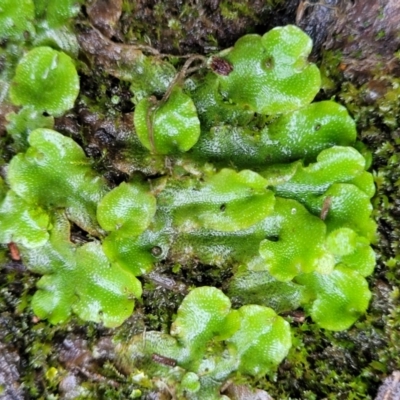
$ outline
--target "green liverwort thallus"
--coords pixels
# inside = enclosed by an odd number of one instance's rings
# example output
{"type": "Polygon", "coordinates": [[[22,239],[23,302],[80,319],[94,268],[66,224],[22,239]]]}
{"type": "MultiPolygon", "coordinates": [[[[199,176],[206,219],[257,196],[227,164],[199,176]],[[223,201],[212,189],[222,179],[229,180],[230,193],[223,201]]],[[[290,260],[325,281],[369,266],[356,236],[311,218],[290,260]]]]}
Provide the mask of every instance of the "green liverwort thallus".
{"type": "MultiPolygon", "coordinates": [[[[183,300],[169,333],[153,331],[134,337],[130,343],[121,346],[120,363],[127,369],[136,368],[136,381],[146,388],[160,381],[177,388],[177,397],[191,399],[220,399],[219,388],[228,378],[243,375],[259,376],[273,372],[292,346],[289,325],[278,313],[302,307],[323,329],[347,330],[367,309],[371,295],[365,278],[374,270],[375,256],[370,244],[374,240],[376,227],[370,216],[374,184],[365,159],[355,148],[356,125],[344,107],[330,100],[310,104],[321,87],[319,69],[307,60],[312,46],[310,38],[295,26],[277,27],[264,35],[245,35],[231,48],[214,55],[193,75],[173,79],[174,66],[143,54],[132,67],[131,88],[135,104],[133,148],[120,156],[131,166],[129,178],[113,188],[94,168],[77,142],[49,128],[49,120],[39,116],[33,125],[27,123],[26,115],[60,116],[73,107],[79,93],[78,73],[72,59],[61,51],[41,46],[25,54],[16,69],[9,95],[11,102],[24,108],[9,127],[16,139],[32,126],[24,149],[9,162],[6,180],[0,184],[0,242],[15,242],[28,269],[42,275],[31,304],[35,313],[53,323],[66,321],[73,312],[83,319],[117,327],[132,314],[135,301],[143,293],[139,276],[150,271],[157,262],[188,267],[194,262],[231,271],[232,278],[224,284],[225,292],[209,286],[194,288],[183,300]],[[89,243],[77,244],[70,241],[71,223],[88,233],[89,243]],[[230,298],[242,306],[232,310],[230,298]]],[[[13,35],[18,35],[24,24],[17,17],[13,35]]]]}

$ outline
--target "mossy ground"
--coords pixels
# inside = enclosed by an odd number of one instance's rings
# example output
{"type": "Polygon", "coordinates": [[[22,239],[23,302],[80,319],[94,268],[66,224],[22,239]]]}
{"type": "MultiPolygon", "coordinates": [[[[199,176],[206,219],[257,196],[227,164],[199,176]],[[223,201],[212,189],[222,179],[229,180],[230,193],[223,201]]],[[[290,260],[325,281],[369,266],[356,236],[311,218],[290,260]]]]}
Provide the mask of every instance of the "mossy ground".
{"type": "MultiPolygon", "coordinates": [[[[379,226],[378,239],[374,246],[377,254],[377,267],[369,282],[373,297],[368,313],[349,330],[339,333],[324,331],[298,313],[287,316],[294,333],[294,345],[275,375],[250,384],[267,391],[275,399],[373,399],[382,380],[400,367],[400,305],[399,301],[400,273],[400,145],[399,80],[388,70],[371,67],[367,78],[360,81],[354,73],[346,74],[346,63],[341,48],[319,51],[315,56],[324,75],[325,88],[319,95],[319,99],[335,98],[347,107],[357,122],[359,137],[371,151],[373,172],[377,189],[374,199],[374,216],[379,226]]],[[[185,295],[185,288],[207,285],[220,286],[230,275],[229,269],[221,270],[198,264],[194,259],[192,265],[177,265],[166,262],[156,266],[156,275],[143,279],[144,287],[143,301],[136,307],[135,314],[118,329],[106,329],[96,324],[86,324],[73,320],[64,325],[52,326],[35,318],[29,306],[29,300],[34,292],[37,277],[27,272],[19,262],[9,261],[7,248],[1,248],[0,253],[1,270],[0,281],[0,375],[12,368],[15,372],[2,390],[13,390],[11,398],[49,399],[66,398],[105,399],[125,399],[132,395],[135,385],[116,367],[110,339],[127,340],[135,334],[148,330],[168,330],[174,313],[185,295]]],[[[264,33],[271,26],[295,22],[297,1],[210,1],[200,4],[153,1],[135,2],[124,0],[122,6],[123,12],[111,36],[114,40],[129,43],[139,40],[162,51],[175,54],[206,53],[232,45],[237,38],[248,32],[264,33]]],[[[99,171],[116,184],[126,178],[120,167],[120,152],[126,144],[123,135],[116,140],[116,125],[121,133],[132,125],[129,86],[99,69],[87,72],[80,95],[86,99],[74,111],[56,121],[56,129],[81,143],[99,171]]],[[[7,162],[13,151],[12,142],[2,134],[0,138],[1,164],[7,162]]],[[[78,241],[81,233],[77,229],[74,233],[78,241]]],[[[81,24],[87,23],[82,13],[81,24]]]]}

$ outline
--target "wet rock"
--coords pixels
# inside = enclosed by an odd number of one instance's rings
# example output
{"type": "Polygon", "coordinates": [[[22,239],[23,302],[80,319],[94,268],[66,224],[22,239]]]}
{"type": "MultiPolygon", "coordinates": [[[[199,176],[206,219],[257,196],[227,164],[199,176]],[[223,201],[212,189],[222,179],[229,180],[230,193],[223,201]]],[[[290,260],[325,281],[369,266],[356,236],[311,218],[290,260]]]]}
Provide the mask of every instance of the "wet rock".
{"type": "Polygon", "coordinates": [[[296,24],[312,37],[313,41],[313,56],[316,56],[327,39],[330,31],[331,31],[337,20],[337,14],[340,0],[311,1],[307,0],[299,0],[296,10],[295,19],[296,24]]]}
{"type": "Polygon", "coordinates": [[[266,392],[262,390],[257,389],[252,391],[248,386],[242,385],[231,384],[222,392],[232,400],[273,400],[271,396],[266,392]]]}
{"type": "Polygon", "coordinates": [[[61,400],[70,400],[75,399],[85,394],[85,390],[80,385],[81,382],[77,376],[73,374],[69,374],[64,378],[63,378],[59,385],[59,391],[61,400]]]}
{"type": "Polygon", "coordinates": [[[381,385],[375,398],[375,400],[396,400],[400,399],[400,371],[394,371],[390,376],[385,379],[382,385],[381,385]]]}
{"type": "Polygon", "coordinates": [[[122,12],[122,0],[96,0],[91,4],[87,6],[86,10],[90,20],[92,24],[104,34],[107,38],[111,38],[115,33],[114,28],[120,17],[122,12]]]}
{"type": "Polygon", "coordinates": [[[63,116],[55,119],[54,130],[58,131],[59,132],[76,140],[79,139],[80,129],[79,125],[74,115],[68,114],[67,114],[63,116]]]}
{"type": "MultiPolygon", "coordinates": [[[[398,34],[398,28],[400,24],[400,3],[396,0],[389,0],[385,2],[377,0],[323,0],[318,1],[300,0],[296,14],[296,23],[314,39],[314,55],[322,49],[329,50],[340,50],[342,55],[341,66],[345,78],[361,84],[367,82],[374,73],[381,73],[398,74],[400,70],[400,61],[394,54],[400,46],[400,38],[398,34]]],[[[384,90],[384,86],[377,89],[377,97],[384,90]]],[[[370,101],[375,101],[375,96],[373,92],[370,101]]],[[[370,88],[375,93],[375,87],[370,88]]]]}
{"type": "Polygon", "coordinates": [[[92,356],[87,346],[87,341],[81,338],[67,337],[63,342],[59,354],[59,358],[60,362],[64,364],[69,370],[75,367],[84,368],[91,368],[92,356]]]}
{"type": "Polygon", "coordinates": [[[20,359],[19,354],[15,351],[11,350],[4,344],[0,342],[0,400],[23,400],[24,398],[22,390],[19,383],[20,376],[20,372],[19,367],[20,359]]]}
{"type": "Polygon", "coordinates": [[[78,41],[82,49],[89,57],[93,58],[94,62],[97,66],[105,69],[110,74],[120,79],[129,79],[130,77],[129,72],[125,72],[125,66],[128,70],[132,65],[132,64],[142,57],[143,53],[137,46],[116,43],[110,40],[99,31],[95,29],[85,29],[80,33],[78,35],[78,41]]]}
{"type": "Polygon", "coordinates": [[[343,10],[345,17],[338,20],[334,29],[338,37],[334,42],[334,47],[343,49],[343,62],[347,64],[346,73],[350,78],[356,74],[368,75],[375,69],[384,70],[388,73],[393,73],[398,72],[400,67],[399,60],[395,58],[393,53],[399,48],[400,40],[398,33],[398,28],[400,24],[400,3],[396,0],[389,0],[385,2],[374,0],[355,0],[352,2],[346,2],[346,6],[343,10]]]}
{"type": "Polygon", "coordinates": [[[88,341],[79,336],[71,334],[67,336],[61,344],[59,350],[59,355],[58,359],[69,373],[59,384],[59,391],[63,394],[61,398],[66,400],[75,398],[84,395],[86,390],[81,384],[86,381],[97,382],[102,382],[113,387],[117,387],[118,383],[105,377],[101,372],[104,363],[113,361],[115,357],[115,352],[111,337],[107,336],[101,337],[92,348],[89,348],[88,341]]]}
{"type": "Polygon", "coordinates": [[[391,309],[395,307],[393,295],[393,288],[384,281],[377,279],[373,289],[373,296],[371,304],[371,310],[378,315],[383,316],[389,313],[391,309]]]}
{"type": "Polygon", "coordinates": [[[94,359],[101,361],[107,361],[114,360],[115,358],[115,347],[111,337],[101,337],[94,347],[93,350],[92,354],[94,359]]]}

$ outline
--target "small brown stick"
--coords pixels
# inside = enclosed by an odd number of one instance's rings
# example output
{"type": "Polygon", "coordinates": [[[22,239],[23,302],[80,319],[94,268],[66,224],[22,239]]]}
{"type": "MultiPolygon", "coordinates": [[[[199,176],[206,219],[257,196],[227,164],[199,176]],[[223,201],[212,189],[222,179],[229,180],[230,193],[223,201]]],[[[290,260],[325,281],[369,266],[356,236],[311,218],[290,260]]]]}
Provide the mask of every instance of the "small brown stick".
{"type": "Polygon", "coordinates": [[[177,55],[165,53],[160,53],[159,52],[158,57],[163,58],[172,58],[183,59],[187,59],[197,55],[197,54],[190,53],[185,55],[177,55]]]}
{"type": "Polygon", "coordinates": [[[146,347],[146,327],[144,327],[143,334],[142,343],[143,347],[143,351],[145,351],[146,347]]]}
{"type": "Polygon", "coordinates": [[[327,219],[326,218],[332,203],[332,197],[328,196],[324,199],[320,215],[320,219],[323,220],[327,219]]]}
{"type": "Polygon", "coordinates": [[[229,379],[220,387],[220,393],[224,393],[228,388],[230,386],[233,384],[233,381],[229,379]]]}
{"type": "MultiPolygon", "coordinates": [[[[193,62],[197,60],[201,60],[202,61],[202,65],[206,63],[207,62],[207,58],[201,55],[192,55],[191,57],[187,59],[182,68],[179,72],[174,78],[168,88],[161,101],[162,102],[163,102],[167,101],[175,85],[176,84],[185,78],[188,72],[194,72],[193,68],[189,70],[189,68],[193,62]]],[[[200,67],[196,68],[195,70],[196,70],[202,67],[200,66],[200,67]]]]}
{"type": "Polygon", "coordinates": [[[187,286],[182,283],[177,283],[174,279],[164,276],[153,271],[148,274],[144,277],[147,278],[156,284],[168,290],[185,294],[188,292],[187,286]]]}
{"type": "Polygon", "coordinates": [[[14,242],[10,242],[9,244],[8,242],[8,247],[10,254],[11,259],[14,261],[20,261],[21,259],[20,253],[18,248],[16,244],[14,242]]]}
{"type": "Polygon", "coordinates": [[[146,45],[142,45],[138,44],[139,45],[131,45],[140,50],[148,53],[155,56],[161,56],[160,52],[156,49],[150,46],[146,45]]]}
{"type": "Polygon", "coordinates": [[[92,381],[95,382],[104,382],[111,386],[115,388],[119,387],[119,383],[115,381],[105,377],[95,372],[90,371],[86,368],[78,366],[75,366],[74,368],[92,381]]]}
{"type": "Polygon", "coordinates": [[[148,136],[152,152],[156,153],[154,137],[153,119],[154,113],[157,109],[158,107],[156,98],[152,95],[149,99],[151,105],[147,111],[146,116],[146,125],[148,132],[148,136]]]}
{"type": "Polygon", "coordinates": [[[167,357],[161,355],[156,353],[153,353],[151,357],[154,362],[168,366],[175,367],[177,363],[178,362],[174,359],[167,357]]]}

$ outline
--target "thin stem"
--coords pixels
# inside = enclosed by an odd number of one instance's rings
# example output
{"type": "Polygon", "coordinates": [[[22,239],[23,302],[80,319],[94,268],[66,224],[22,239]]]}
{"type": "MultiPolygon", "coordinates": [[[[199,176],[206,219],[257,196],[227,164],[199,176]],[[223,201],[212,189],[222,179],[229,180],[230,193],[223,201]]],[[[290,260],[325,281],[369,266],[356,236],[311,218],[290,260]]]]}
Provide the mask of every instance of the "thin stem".
{"type": "Polygon", "coordinates": [[[188,72],[194,72],[194,70],[189,68],[194,61],[199,60],[202,62],[201,64],[196,70],[200,68],[207,62],[207,58],[205,56],[199,55],[192,55],[191,57],[187,59],[182,68],[175,76],[168,88],[161,101],[161,102],[165,102],[169,97],[175,85],[176,84],[181,81],[187,76],[188,72]]]}

